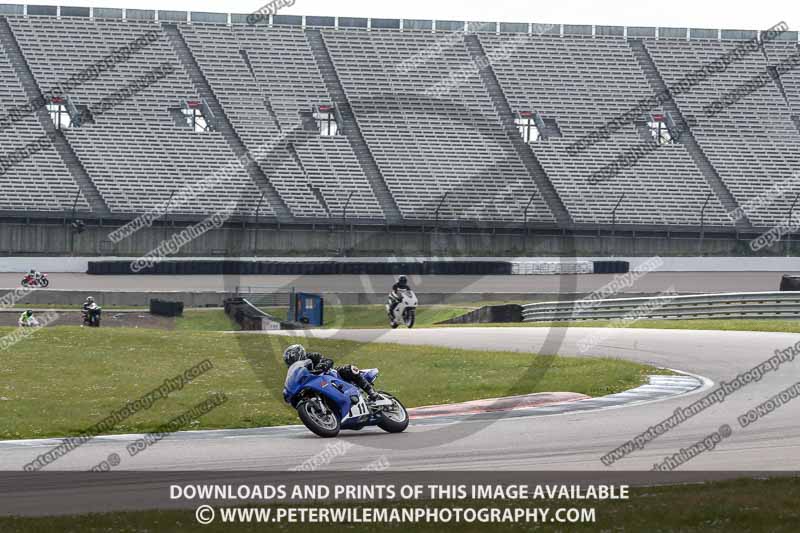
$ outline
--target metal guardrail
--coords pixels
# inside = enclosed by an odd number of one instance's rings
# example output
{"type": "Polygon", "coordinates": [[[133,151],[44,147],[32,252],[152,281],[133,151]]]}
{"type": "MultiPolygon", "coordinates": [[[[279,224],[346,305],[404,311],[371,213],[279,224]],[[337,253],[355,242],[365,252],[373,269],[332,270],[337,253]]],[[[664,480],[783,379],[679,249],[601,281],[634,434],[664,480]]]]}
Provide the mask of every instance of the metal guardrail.
{"type": "Polygon", "coordinates": [[[235,292],[237,296],[245,298],[252,305],[257,308],[272,307],[287,307],[291,299],[292,288],[284,286],[274,285],[276,286],[255,286],[251,287],[245,286],[237,286],[235,292]]]}
{"type": "Polygon", "coordinates": [[[257,330],[272,330],[281,329],[281,323],[278,319],[263,311],[256,306],[246,298],[227,298],[224,304],[226,314],[240,325],[241,329],[246,331],[257,330]]]}
{"type": "Polygon", "coordinates": [[[547,322],[646,318],[651,319],[747,318],[800,318],[800,292],[753,292],[749,293],[731,293],[623,298],[614,299],[532,303],[523,306],[523,322],[547,322]]]}

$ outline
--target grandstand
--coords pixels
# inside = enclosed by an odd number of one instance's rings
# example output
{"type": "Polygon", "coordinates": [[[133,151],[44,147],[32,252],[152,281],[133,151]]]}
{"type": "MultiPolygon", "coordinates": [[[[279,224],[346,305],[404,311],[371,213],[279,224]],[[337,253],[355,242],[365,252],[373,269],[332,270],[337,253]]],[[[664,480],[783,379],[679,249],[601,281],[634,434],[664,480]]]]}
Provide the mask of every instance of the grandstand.
{"type": "Polygon", "coordinates": [[[2,215],[44,219],[75,215],[87,220],[125,220],[167,204],[165,218],[200,219],[236,200],[239,218],[299,226],[332,222],[412,228],[435,224],[482,228],[541,228],[566,232],[617,226],[642,231],[756,232],[784,221],[796,203],[800,182],[792,177],[800,170],[800,71],[789,72],[711,117],[703,109],[723,94],[798,52],[798,33],[788,31],[698,85],[575,154],[569,145],[744,41],[759,35],[758,31],[491,23],[271,15],[257,25],[247,24],[247,14],[233,14],[0,4],[0,100],[4,112],[49,94],[49,90],[148,31],[157,34],[155,41],[41,108],[1,127],[2,157],[46,133],[54,135],[52,147],[26,157],[0,175],[2,215]],[[101,113],[98,104],[132,80],[165,63],[175,71],[101,113]],[[658,147],[608,180],[593,183],[591,176],[623,153],[655,138],[658,147]],[[737,219],[725,213],[750,205],[774,184],[783,184],[785,194],[737,219]],[[220,173],[222,177],[191,196],[179,192],[220,173]],[[254,162],[230,165],[249,152],[254,162]]]}

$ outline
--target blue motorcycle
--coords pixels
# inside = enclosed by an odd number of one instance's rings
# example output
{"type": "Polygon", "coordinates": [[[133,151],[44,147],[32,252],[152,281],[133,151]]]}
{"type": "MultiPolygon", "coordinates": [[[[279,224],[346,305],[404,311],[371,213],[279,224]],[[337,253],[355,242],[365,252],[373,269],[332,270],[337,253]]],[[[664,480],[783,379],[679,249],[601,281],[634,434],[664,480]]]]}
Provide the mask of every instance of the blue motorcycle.
{"type": "MultiPolygon", "coordinates": [[[[334,369],[322,373],[310,372],[305,361],[298,361],[289,368],[283,392],[284,400],[295,408],[304,425],[315,434],[324,438],[336,437],[342,429],[349,430],[359,430],[366,426],[375,425],[390,433],[398,433],[404,431],[409,423],[408,413],[400,401],[386,392],[378,391],[381,399],[374,401],[369,401],[366,393],[356,386],[341,379],[334,369]]],[[[378,368],[361,371],[369,383],[374,383],[378,376],[378,368]]]]}

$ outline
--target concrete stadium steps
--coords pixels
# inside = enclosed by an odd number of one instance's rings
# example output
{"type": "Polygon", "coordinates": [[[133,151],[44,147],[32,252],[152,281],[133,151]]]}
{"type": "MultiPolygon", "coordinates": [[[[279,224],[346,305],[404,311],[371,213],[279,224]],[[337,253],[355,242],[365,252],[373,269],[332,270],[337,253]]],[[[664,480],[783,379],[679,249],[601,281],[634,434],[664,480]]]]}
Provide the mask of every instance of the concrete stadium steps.
{"type": "Polygon", "coordinates": [[[253,26],[224,26],[208,24],[179,24],[179,29],[215,94],[246,146],[254,152],[264,146],[270,148],[258,164],[299,222],[344,217],[384,225],[384,213],[346,135],[321,136],[308,113],[316,106],[333,102],[304,31],[300,28],[253,26]]]}
{"type": "Polygon", "coordinates": [[[800,132],[800,116],[792,116],[791,119],[798,131],[799,134],[800,132]]]}
{"type": "MultiPolygon", "coordinates": [[[[727,212],[739,212],[739,204],[722,179],[716,169],[711,163],[692,133],[691,126],[681,112],[674,100],[670,99],[663,103],[664,108],[683,131],[680,142],[684,145],[714,193],[727,212]]],[[[641,40],[629,40],[629,44],[647,79],[656,94],[666,91],[667,87],[652,58],[641,40]]],[[[741,230],[752,230],[752,225],[745,215],[736,220],[736,227],[741,230]]]]}
{"type": "Polygon", "coordinates": [[[393,197],[360,129],[347,97],[332,61],[321,32],[317,29],[306,29],[306,36],[323,79],[343,122],[341,126],[365,175],[369,181],[373,192],[380,204],[388,224],[402,223],[402,215],[393,197]]]}
{"type": "MultiPolygon", "coordinates": [[[[45,106],[35,111],[35,115],[45,133],[52,134],[53,146],[80,190],[82,195],[89,204],[94,214],[101,217],[110,215],[110,211],[105,201],[86,170],[62,132],[56,129],[45,106]]],[[[42,91],[37,83],[6,18],[0,16],[0,41],[24,89],[29,101],[33,101],[42,98],[42,91]]]]}
{"type": "Polygon", "coordinates": [[[175,120],[182,99],[199,97],[197,92],[160,25],[146,21],[121,21],[98,19],[31,17],[7,16],[8,22],[40,87],[50,89],[103,60],[111,53],[143,37],[146,44],[127,54],[115,54],[114,68],[106,68],[98,75],[72,85],[68,95],[74,104],[88,106],[93,116],[93,123],[64,132],[114,216],[127,217],[163,208],[173,195],[178,195],[168,211],[171,216],[202,216],[228,208],[237,199],[237,213],[253,214],[261,194],[245,170],[235,163],[236,156],[219,131],[196,132],[175,120]],[[134,79],[144,80],[159,65],[174,65],[171,73],[136,89],[132,83],[134,79]],[[112,105],[99,104],[110,96],[112,105]]]}
{"type": "MultiPolygon", "coordinates": [[[[486,90],[476,75],[455,77],[474,63],[462,39],[422,32],[367,32],[358,30],[323,28],[322,32],[328,50],[362,131],[406,221],[445,221],[449,224],[476,222],[485,226],[501,221],[519,226],[523,222],[526,204],[537,188],[508,138],[486,90]],[[446,54],[425,52],[445,46],[446,54]],[[424,57],[424,61],[406,62],[415,57],[424,57]],[[365,75],[364,63],[370,64],[369,74],[365,75]],[[393,127],[386,127],[389,116],[393,127]]],[[[540,195],[536,193],[529,221],[553,226],[554,219],[540,195]]]]}
{"type": "MultiPolygon", "coordinates": [[[[576,144],[601,125],[626,112],[653,93],[627,42],[620,38],[600,37],[589,39],[574,36],[497,34],[481,33],[478,38],[491,62],[492,69],[512,110],[538,113],[546,129],[555,132],[554,124],[561,134],[529,144],[576,224],[584,227],[611,224],[668,226],[673,225],[697,226],[705,202],[712,191],[685,148],[680,145],[665,145],[630,164],[617,165],[621,160],[642,150],[642,138],[635,128],[623,128],[583,149],[576,144]],[[597,181],[597,174],[611,176],[597,181]]],[[[707,207],[704,221],[707,226],[733,226],[722,205],[713,197],[707,207]]]]}
{"type": "MultiPolygon", "coordinates": [[[[0,175],[0,189],[3,193],[0,197],[0,210],[8,216],[24,212],[30,216],[60,216],[67,210],[75,209],[83,215],[91,210],[74,179],[55,151],[47,149],[35,153],[22,165],[3,166],[3,171],[0,175]],[[48,194],[42,194],[41,190],[46,190],[48,194]]],[[[14,147],[19,150],[29,143],[36,142],[42,138],[43,132],[41,125],[33,114],[22,114],[14,123],[0,129],[0,144],[5,152],[5,156],[14,151],[14,147]]],[[[0,42],[0,102],[27,102],[26,92],[4,48],[0,42]]]]}
{"type": "MultiPolygon", "coordinates": [[[[797,150],[800,137],[790,118],[793,112],[775,84],[770,80],[742,93],[740,89],[746,81],[765,74],[774,61],[767,61],[759,50],[746,52],[729,63],[724,72],[713,72],[690,83],[691,89],[673,95],[676,104],[686,119],[694,116],[697,120],[691,125],[691,132],[737,202],[747,209],[748,220],[756,227],[765,228],[784,223],[800,186],[797,182],[796,171],[800,164],[800,154],[797,150]],[[736,91],[738,95],[732,100],[719,101],[723,96],[736,91]],[[779,194],[770,193],[776,186],[784,190],[779,194]],[[708,112],[713,104],[714,113],[708,112]]],[[[743,45],[734,41],[714,40],[647,39],[643,42],[661,77],[668,86],[686,85],[687,74],[713,64],[743,45]]],[[[783,60],[795,47],[772,45],[771,49],[783,60]]],[[[787,95],[791,96],[792,83],[787,76],[787,95]]]]}
{"type": "MultiPolygon", "coordinates": [[[[190,49],[179,30],[176,24],[161,24],[177,55],[190,77],[193,84],[201,96],[205,99],[215,116],[217,128],[223,136],[237,157],[241,157],[249,152],[216,97],[190,49]]],[[[293,217],[290,211],[270,181],[260,168],[255,162],[251,161],[244,166],[253,181],[264,194],[266,199],[279,221],[284,222],[291,222],[293,217]]]]}
{"type": "MultiPolygon", "coordinates": [[[[77,194],[83,218],[136,215],[167,200],[176,189],[270,139],[290,134],[267,161],[235,172],[221,188],[197,196],[174,216],[201,215],[235,195],[247,196],[250,217],[260,205],[265,219],[296,223],[338,223],[340,217],[362,225],[407,224],[416,228],[435,220],[438,228],[479,227],[487,236],[490,225],[517,231],[526,217],[534,230],[584,231],[605,231],[614,208],[613,224],[641,242],[640,232],[697,232],[704,200],[705,230],[739,236],[785,218],[797,188],[773,206],[734,224],[724,213],[743,205],[798,168],[800,74],[788,73],[714,120],[698,112],[704,104],[761,70],[775,65],[797,50],[797,42],[773,43],[736,64],[730,72],[664,106],[678,124],[689,129],[680,144],[666,145],[587,196],[584,178],[642,140],[641,132],[620,132],[574,157],[565,149],[592,124],[602,124],[634,102],[676,82],[689,69],[736,45],[736,40],[662,38],[629,41],[618,35],[596,34],[590,40],[567,32],[542,34],[503,32],[472,34],[391,30],[365,31],[344,26],[315,28],[284,25],[246,25],[241,17],[232,24],[155,20],[8,15],[0,19],[4,66],[0,75],[7,86],[2,96],[12,106],[21,105],[145,31],[159,32],[158,40],[117,67],[70,91],[73,102],[89,106],[158,63],[180,61],[179,71],[89,127],[55,132],[45,108],[15,126],[22,133],[54,133],[54,151],[47,150],[3,175],[6,182],[36,175],[54,191],[54,198],[38,201],[22,194],[2,205],[15,217],[67,210],[77,194]],[[181,98],[203,97],[218,119],[218,131],[196,134],[175,123],[173,112],[181,98]],[[527,145],[517,133],[513,112],[530,108],[555,121],[562,137],[527,145]],[[298,125],[298,113],[328,101],[336,104],[342,135],[323,137],[298,125]],[[489,66],[466,76],[459,70],[489,56],[489,66]],[[397,117],[395,129],[385,127],[389,116],[397,117]],[[614,205],[626,193],[619,212],[614,205]]],[[[347,250],[346,232],[325,234],[330,250],[347,250]]],[[[0,139],[12,147],[34,138],[7,132],[0,139]]],[[[430,252],[451,236],[438,231],[432,235],[430,252]]]]}
{"type": "MultiPolygon", "coordinates": [[[[536,185],[538,190],[560,227],[567,227],[573,224],[572,218],[544,169],[529,146],[521,137],[514,121],[512,109],[500,85],[490,64],[479,69],[481,79],[491,99],[495,109],[516,152],[536,185]]],[[[465,36],[465,44],[472,57],[476,61],[487,61],[487,56],[477,35],[470,34],[465,36]]]]}

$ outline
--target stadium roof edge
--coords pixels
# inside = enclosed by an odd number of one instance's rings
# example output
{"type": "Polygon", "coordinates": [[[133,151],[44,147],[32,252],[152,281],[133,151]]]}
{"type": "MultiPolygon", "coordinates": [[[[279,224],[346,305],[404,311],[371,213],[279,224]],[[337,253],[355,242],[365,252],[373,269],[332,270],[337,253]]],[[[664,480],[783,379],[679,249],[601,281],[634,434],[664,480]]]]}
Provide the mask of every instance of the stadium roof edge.
{"type": "MultiPolygon", "coordinates": [[[[481,22],[450,20],[404,19],[270,14],[263,17],[262,25],[331,27],[336,28],[447,32],[461,31],[499,33],[519,33],[594,37],[643,38],[694,40],[747,40],[758,36],[760,30],[745,30],[694,28],[674,28],[627,26],[558,24],[514,22],[481,22]]],[[[80,17],[89,18],[219,24],[248,24],[248,14],[163,10],[148,10],[129,8],[76,7],[72,6],[15,4],[0,4],[0,15],[24,16],[80,17]]],[[[786,31],[777,40],[797,42],[798,31],[786,31]]]]}

